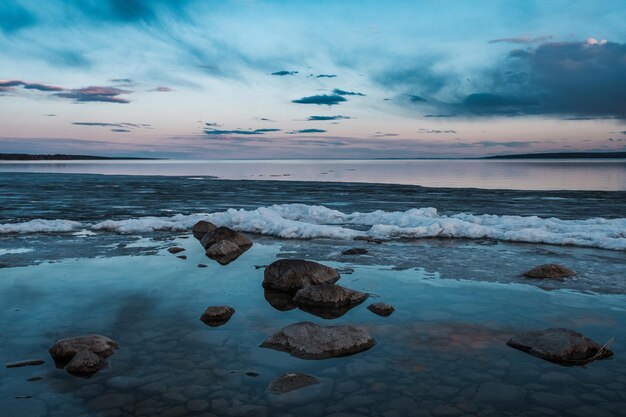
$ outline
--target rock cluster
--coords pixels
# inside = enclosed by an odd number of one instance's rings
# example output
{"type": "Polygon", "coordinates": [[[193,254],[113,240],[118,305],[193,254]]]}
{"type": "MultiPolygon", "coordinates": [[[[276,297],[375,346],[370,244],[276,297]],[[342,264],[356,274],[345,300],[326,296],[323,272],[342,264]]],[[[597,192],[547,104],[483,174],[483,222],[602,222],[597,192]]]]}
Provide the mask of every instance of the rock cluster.
{"type": "Polygon", "coordinates": [[[96,334],[95,334],[60,339],[50,348],[49,352],[59,367],[65,368],[69,373],[80,375],[90,375],[98,371],[107,365],[105,358],[111,356],[118,347],[118,343],[108,337],[96,334]]]}
{"type": "Polygon", "coordinates": [[[218,227],[207,221],[200,221],[194,225],[192,230],[195,237],[200,241],[206,252],[207,257],[216,261],[222,265],[226,265],[235,260],[252,246],[253,242],[243,234],[227,227],[218,227]]]}

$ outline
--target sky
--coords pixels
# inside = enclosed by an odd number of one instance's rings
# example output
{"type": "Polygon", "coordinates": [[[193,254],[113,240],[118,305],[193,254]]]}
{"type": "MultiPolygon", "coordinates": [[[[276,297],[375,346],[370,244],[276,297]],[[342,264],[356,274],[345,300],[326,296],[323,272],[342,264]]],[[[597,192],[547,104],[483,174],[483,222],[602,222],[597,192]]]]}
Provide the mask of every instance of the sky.
{"type": "Polygon", "coordinates": [[[182,159],[468,157],[520,153],[564,151],[625,151],[626,141],[626,1],[453,1],[163,0],[0,0],[0,153],[51,153],[159,157],[182,159]]]}

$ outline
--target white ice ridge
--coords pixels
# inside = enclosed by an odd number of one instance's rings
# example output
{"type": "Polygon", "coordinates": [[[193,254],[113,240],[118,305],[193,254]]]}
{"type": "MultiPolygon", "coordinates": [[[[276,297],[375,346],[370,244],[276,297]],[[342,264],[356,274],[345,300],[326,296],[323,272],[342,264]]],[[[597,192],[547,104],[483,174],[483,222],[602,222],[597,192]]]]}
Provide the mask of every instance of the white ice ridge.
{"type": "Polygon", "coordinates": [[[504,241],[594,247],[615,250],[626,250],[626,218],[611,219],[597,218],[582,220],[565,220],[557,218],[542,218],[535,216],[511,216],[459,214],[449,215],[440,215],[435,208],[423,208],[404,211],[383,211],[346,213],[325,207],[300,204],[286,204],[260,208],[253,210],[231,209],[221,212],[185,215],[179,214],[168,217],[144,217],[121,220],[109,220],[95,224],[87,224],[65,220],[34,220],[24,223],[0,224],[0,233],[69,232],[83,227],[96,231],[108,231],[120,233],[137,233],[161,230],[178,231],[188,231],[198,220],[206,220],[221,226],[227,226],[240,231],[287,238],[322,238],[351,239],[357,236],[387,239],[452,238],[489,239],[504,241]]]}

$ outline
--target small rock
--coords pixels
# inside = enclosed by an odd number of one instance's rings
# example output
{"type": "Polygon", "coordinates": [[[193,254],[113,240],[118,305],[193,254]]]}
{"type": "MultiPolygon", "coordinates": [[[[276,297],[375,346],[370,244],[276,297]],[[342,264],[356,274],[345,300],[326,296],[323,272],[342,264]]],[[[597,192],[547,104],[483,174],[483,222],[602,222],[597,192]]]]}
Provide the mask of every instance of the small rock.
{"type": "Polygon", "coordinates": [[[218,227],[204,236],[201,241],[202,245],[207,249],[211,246],[221,241],[228,241],[238,246],[243,250],[243,249],[247,250],[249,248],[253,245],[252,241],[243,234],[227,227],[218,227]]]}
{"type": "Polygon", "coordinates": [[[279,291],[294,293],[301,289],[315,285],[326,284],[333,284],[339,280],[340,276],[336,270],[330,267],[311,261],[296,259],[282,259],[272,263],[264,270],[263,288],[279,291]]]}
{"type": "Polygon", "coordinates": [[[36,366],[44,364],[46,362],[43,360],[27,360],[23,361],[6,364],[6,368],[13,368],[29,366],[36,366]]]}
{"type": "Polygon", "coordinates": [[[522,333],[514,336],[507,342],[507,345],[548,361],[554,362],[563,365],[584,365],[595,359],[606,359],[614,354],[608,348],[604,348],[589,338],[572,330],[561,328],[552,328],[541,331],[534,331],[522,333]]]}
{"type": "Polygon", "coordinates": [[[181,256],[177,256],[177,258],[185,260],[187,259],[187,256],[185,255],[179,255],[181,256]]]}
{"type": "Polygon", "coordinates": [[[269,388],[270,393],[279,395],[311,385],[320,383],[319,379],[311,375],[299,373],[286,373],[275,379],[270,385],[269,388]]]}
{"type": "Polygon", "coordinates": [[[286,352],[301,359],[324,359],[355,354],[369,349],[377,343],[364,328],[351,325],[321,326],[311,322],[302,322],[287,326],[267,338],[260,346],[286,352]]]}
{"type": "Polygon", "coordinates": [[[79,352],[86,349],[94,353],[103,358],[105,358],[113,354],[114,350],[118,348],[118,343],[108,337],[96,334],[95,334],[59,339],[49,351],[52,357],[57,361],[68,361],[79,352]]]}
{"type": "Polygon", "coordinates": [[[167,249],[169,253],[176,254],[181,252],[186,250],[185,249],[180,247],[171,247],[167,249]]]}
{"type": "Polygon", "coordinates": [[[343,256],[344,255],[361,255],[368,254],[368,250],[363,248],[352,248],[342,251],[343,256]]]}
{"type": "Polygon", "coordinates": [[[106,361],[96,354],[86,349],[77,353],[68,363],[65,368],[66,371],[72,374],[81,375],[91,375],[106,366],[106,361]]]}
{"type": "Polygon", "coordinates": [[[395,310],[393,306],[390,305],[385,303],[379,302],[380,303],[375,303],[368,306],[367,309],[376,314],[383,317],[387,317],[392,314],[395,310]]]}
{"type": "Polygon", "coordinates": [[[201,240],[207,233],[211,232],[217,228],[215,225],[207,221],[199,221],[193,226],[192,231],[193,235],[199,240],[201,240]]]}
{"type": "Polygon", "coordinates": [[[206,268],[209,267],[205,264],[201,264],[201,263],[196,266],[199,268],[206,268]]]}
{"type": "Polygon", "coordinates": [[[260,374],[256,372],[250,371],[249,371],[245,373],[247,376],[254,377],[258,377],[260,374]]]}
{"type": "Polygon", "coordinates": [[[222,240],[210,246],[206,251],[206,255],[210,258],[219,262],[219,263],[226,264],[231,262],[235,259],[242,253],[238,245],[226,240],[222,240]]]}
{"type": "Polygon", "coordinates": [[[200,318],[200,320],[211,327],[217,327],[222,325],[229,321],[232,316],[235,312],[233,308],[229,306],[212,306],[207,308],[200,318]]]}
{"type": "Polygon", "coordinates": [[[531,278],[544,279],[561,279],[574,276],[577,274],[574,271],[564,266],[555,264],[545,264],[536,267],[524,273],[524,276],[531,278]]]}
{"type": "Polygon", "coordinates": [[[43,377],[39,376],[33,376],[35,377],[31,377],[26,380],[28,382],[33,382],[41,380],[43,380],[43,377]]]}

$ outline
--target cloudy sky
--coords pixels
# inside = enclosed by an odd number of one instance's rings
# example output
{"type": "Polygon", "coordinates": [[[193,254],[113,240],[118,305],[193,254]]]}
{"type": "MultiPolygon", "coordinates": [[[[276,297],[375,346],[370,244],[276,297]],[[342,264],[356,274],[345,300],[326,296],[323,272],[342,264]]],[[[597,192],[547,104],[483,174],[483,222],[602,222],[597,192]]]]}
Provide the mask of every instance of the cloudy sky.
{"type": "Polygon", "coordinates": [[[513,153],[585,150],[626,151],[626,7],[622,1],[423,1],[195,0],[1,0],[0,5],[0,152],[62,153],[183,158],[331,158],[476,156],[513,153]]]}

